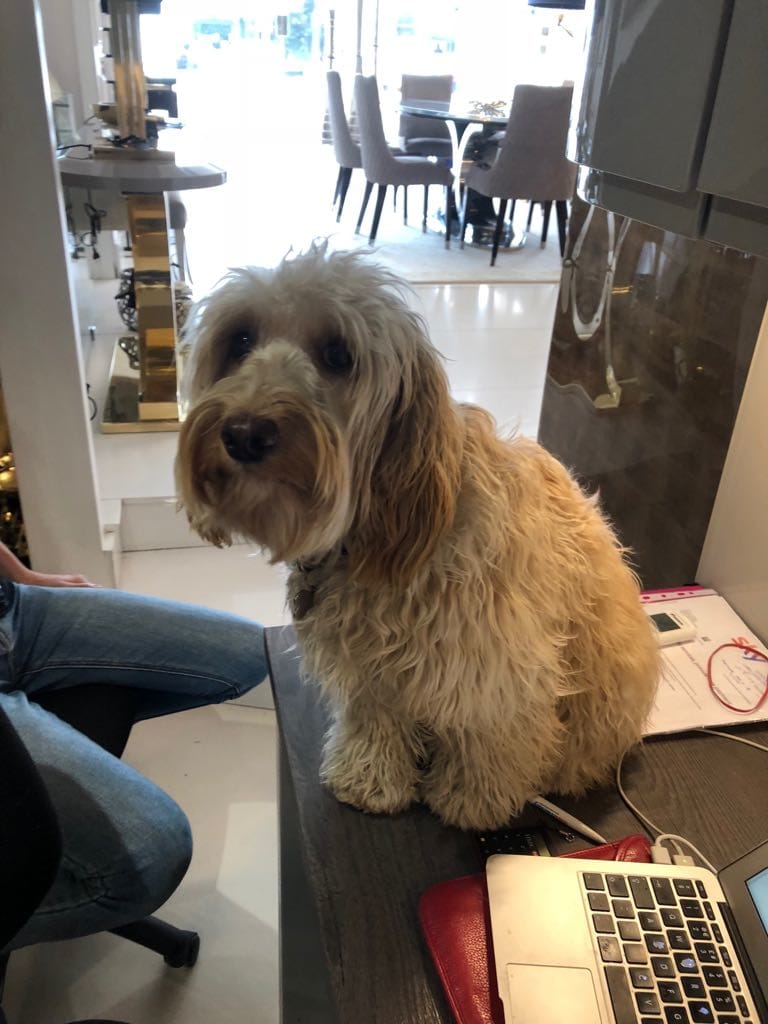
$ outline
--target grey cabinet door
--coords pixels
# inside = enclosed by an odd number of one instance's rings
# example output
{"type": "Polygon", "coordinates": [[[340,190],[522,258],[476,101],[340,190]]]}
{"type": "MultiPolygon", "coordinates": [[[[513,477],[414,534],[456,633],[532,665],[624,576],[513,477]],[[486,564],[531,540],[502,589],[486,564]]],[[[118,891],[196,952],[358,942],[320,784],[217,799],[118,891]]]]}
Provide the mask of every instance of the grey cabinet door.
{"type": "Polygon", "coordinates": [[[768,207],[768,3],[764,0],[735,0],[731,24],[698,183],[700,190],[728,199],[768,207]]]}
{"type": "Polygon", "coordinates": [[[574,129],[575,159],[583,165],[615,175],[681,193],[695,187],[731,9],[731,0],[596,0],[592,33],[580,111],[574,129]]]}

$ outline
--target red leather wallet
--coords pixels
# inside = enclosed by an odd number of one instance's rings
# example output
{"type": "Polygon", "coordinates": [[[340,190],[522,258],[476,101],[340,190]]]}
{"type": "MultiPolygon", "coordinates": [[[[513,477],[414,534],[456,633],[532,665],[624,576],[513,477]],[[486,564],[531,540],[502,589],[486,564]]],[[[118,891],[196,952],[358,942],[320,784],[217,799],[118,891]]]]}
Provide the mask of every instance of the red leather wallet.
{"type": "MultiPolygon", "coordinates": [[[[489,906],[484,872],[437,884],[423,893],[419,902],[419,917],[422,931],[457,1024],[504,1024],[503,1008],[498,992],[492,952],[489,906]]],[[[570,858],[610,860],[647,863],[651,860],[649,840],[642,835],[632,835],[615,842],[565,855],[570,858]]]]}

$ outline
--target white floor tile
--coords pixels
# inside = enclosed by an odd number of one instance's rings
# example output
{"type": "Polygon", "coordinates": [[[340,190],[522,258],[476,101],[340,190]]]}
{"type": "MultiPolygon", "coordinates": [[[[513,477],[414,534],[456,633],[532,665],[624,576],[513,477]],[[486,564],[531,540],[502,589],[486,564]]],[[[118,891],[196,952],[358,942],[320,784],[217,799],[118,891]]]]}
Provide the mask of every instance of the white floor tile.
{"type": "Polygon", "coordinates": [[[414,290],[432,330],[441,329],[449,330],[464,328],[488,329],[509,328],[535,328],[545,333],[548,342],[558,291],[558,284],[447,284],[443,285],[417,285],[414,290]]]}
{"type": "Polygon", "coordinates": [[[490,331],[486,330],[468,329],[448,332],[434,332],[433,341],[446,358],[445,367],[453,390],[523,387],[541,390],[546,364],[546,351],[542,351],[539,333],[531,329],[503,330],[490,331]]]}

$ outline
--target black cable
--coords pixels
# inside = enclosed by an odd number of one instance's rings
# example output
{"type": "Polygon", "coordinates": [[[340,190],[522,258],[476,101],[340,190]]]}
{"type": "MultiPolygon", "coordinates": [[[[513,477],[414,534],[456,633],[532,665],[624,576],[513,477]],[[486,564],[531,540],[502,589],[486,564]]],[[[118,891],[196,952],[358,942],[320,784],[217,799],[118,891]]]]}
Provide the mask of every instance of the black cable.
{"type": "Polygon", "coordinates": [[[91,223],[91,230],[97,233],[101,230],[101,219],[107,216],[107,211],[96,207],[89,201],[84,202],[84,209],[91,223]]]}
{"type": "Polygon", "coordinates": [[[84,208],[90,223],[90,231],[85,233],[81,239],[83,244],[92,248],[93,252],[93,260],[100,259],[100,255],[96,247],[98,240],[98,236],[102,228],[101,219],[107,216],[107,211],[97,208],[90,200],[91,196],[89,191],[89,200],[84,203],[84,208]],[[86,241],[86,236],[90,236],[90,241],[86,241]]]}
{"type": "Polygon", "coordinates": [[[92,421],[96,418],[98,411],[98,407],[95,399],[91,396],[90,389],[90,384],[86,383],[87,397],[89,407],[90,411],[89,420],[92,421]]]}

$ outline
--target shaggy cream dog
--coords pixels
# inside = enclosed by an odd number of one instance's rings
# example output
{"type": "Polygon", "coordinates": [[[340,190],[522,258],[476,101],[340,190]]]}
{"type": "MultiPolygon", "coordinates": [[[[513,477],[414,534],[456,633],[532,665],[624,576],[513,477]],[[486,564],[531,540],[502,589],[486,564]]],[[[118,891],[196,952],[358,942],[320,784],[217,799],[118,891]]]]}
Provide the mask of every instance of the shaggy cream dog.
{"type": "Polygon", "coordinates": [[[478,830],[502,826],[534,795],[550,792],[576,794],[607,780],[620,755],[638,740],[657,684],[657,650],[648,619],[638,603],[638,586],[609,525],[560,464],[533,441],[518,436],[502,441],[486,411],[452,402],[444,370],[419,318],[406,306],[396,279],[355,253],[330,253],[321,244],[271,270],[234,270],[199,308],[189,331],[193,349],[188,374],[190,408],[181,432],[177,471],[180,495],[194,529],[217,545],[239,536],[256,542],[291,567],[289,591],[305,664],[330,698],[334,717],[324,748],[322,776],[339,799],[371,812],[398,812],[421,798],[447,823],[478,830]]]}

